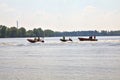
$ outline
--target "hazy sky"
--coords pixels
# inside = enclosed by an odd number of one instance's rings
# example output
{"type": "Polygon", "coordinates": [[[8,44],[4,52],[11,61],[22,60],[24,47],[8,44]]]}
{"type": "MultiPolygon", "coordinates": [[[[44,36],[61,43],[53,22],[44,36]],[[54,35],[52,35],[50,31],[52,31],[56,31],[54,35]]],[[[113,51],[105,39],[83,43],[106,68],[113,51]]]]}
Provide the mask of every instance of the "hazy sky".
{"type": "Polygon", "coordinates": [[[16,26],[16,20],[20,21],[19,22],[19,26],[21,27],[25,27],[27,29],[31,29],[40,27],[43,29],[50,29],[58,31],[69,31],[88,30],[120,30],[120,0],[0,0],[0,25],[5,25],[9,27],[14,26],[16,26]]]}

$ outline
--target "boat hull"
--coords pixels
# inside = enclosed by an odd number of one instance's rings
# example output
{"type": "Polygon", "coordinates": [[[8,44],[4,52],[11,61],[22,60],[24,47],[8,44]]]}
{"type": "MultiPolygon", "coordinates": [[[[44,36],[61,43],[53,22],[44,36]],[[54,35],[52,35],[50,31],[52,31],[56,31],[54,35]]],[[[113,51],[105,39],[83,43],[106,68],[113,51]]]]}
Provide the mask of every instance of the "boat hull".
{"type": "Polygon", "coordinates": [[[32,43],[41,42],[42,42],[43,44],[44,40],[38,40],[28,39],[26,40],[32,43]]]}
{"type": "Polygon", "coordinates": [[[66,40],[68,39],[63,40],[65,39],[61,39],[59,40],[63,42],[72,41],[72,39],[70,39],[66,40]]]}
{"type": "Polygon", "coordinates": [[[93,39],[87,38],[77,38],[81,41],[99,41],[97,39],[93,39]]]}

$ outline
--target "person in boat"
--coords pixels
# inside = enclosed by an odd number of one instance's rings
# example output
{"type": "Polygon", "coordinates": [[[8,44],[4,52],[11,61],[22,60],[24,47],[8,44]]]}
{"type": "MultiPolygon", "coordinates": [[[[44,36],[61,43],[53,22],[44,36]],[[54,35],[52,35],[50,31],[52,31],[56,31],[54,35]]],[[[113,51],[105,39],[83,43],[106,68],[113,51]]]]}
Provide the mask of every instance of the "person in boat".
{"type": "Polygon", "coordinates": [[[89,39],[92,39],[92,36],[90,36],[89,39]]]}
{"type": "Polygon", "coordinates": [[[37,41],[44,42],[44,40],[42,40],[39,36],[37,40],[37,41]]]}
{"type": "Polygon", "coordinates": [[[37,41],[37,38],[35,36],[34,41],[37,41]]]}
{"type": "Polygon", "coordinates": [[[96,39],[96,36],[94,36],[94,39],[96,39]]]}
{"type": "Polygon", "coordinates": [[[40,37],[38,37],[37,41],[40,41],[40,37]]]}
{"type": "Polygon", "coordinates": [[[63,40],[65,40],[65,36],[63,36],[63,40]]]}

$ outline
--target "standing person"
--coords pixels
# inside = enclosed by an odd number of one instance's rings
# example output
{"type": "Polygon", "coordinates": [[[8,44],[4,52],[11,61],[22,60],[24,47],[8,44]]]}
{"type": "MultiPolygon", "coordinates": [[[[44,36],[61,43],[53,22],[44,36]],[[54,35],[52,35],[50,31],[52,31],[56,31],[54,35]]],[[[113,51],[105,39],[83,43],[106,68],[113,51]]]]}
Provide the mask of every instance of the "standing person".
{"type": "Polygon", "coordinates": [[[90,36],[89,39],[92,39],[92,36],[90,36]]]}
{"type": "Polygon", "coordinates": [[[37,40],[35,36],[34,40],[36,41],[37,40]]]}
{"type": "Polygon", "coordinates": [[[65,36],[63,36],[63,40],[65,40],[65,36]]]}
{"type": "Polygon", "coordinates": [[[40,37],[38,37],[37,41],[40,41],[40,37]]]}
{"type": "Polygon", "coordinates": [[[96,36],[94,36],[94,39],[96,39],[96,36]]]}

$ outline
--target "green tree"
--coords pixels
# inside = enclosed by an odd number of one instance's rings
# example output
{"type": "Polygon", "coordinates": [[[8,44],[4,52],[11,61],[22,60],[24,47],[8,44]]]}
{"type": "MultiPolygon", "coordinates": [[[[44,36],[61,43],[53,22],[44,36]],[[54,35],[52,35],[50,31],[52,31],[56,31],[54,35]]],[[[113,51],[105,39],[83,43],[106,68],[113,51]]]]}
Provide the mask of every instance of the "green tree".
{"type": "Polygon", "coordinates": [[[54,31],[47,29],[48,30],[44,30],[44,33],[46,37],[50,37],[54,36],[54,31]]]}
{"type": "Polygon", "coordinates": [[[108,32],[104,30],[103,31],[102,29],[101,34],[104,36],[108,35],[108,32]]]}
{"type": "Polygon", "coordinates": [[[33,37],[34,35],[33,31],[32,30],[28,30],[26,33],[26,36],[29,37],[33,37]]]}
{"type": "Polygon", "coordinates": [[[42,29],[40,28],[36,29],[35,27],[33,30],[34,35],[37,36],[43,37],[44,35],[44,33],[42,29]]]}
{"type": "Polygon", "coordinates": [[[15,27],[11,27],[9,31],[9,36],[12,37],[17,37],[18,35],[17,36],[18,32],[18,29],[15,27]]]}
{"type": "Polygon", "coordinates": [[[25,37],[26,35],[26,29],[22,27],[18,29],[18,37],[25,37]]]}
{"type": "Polygon", "coordinates": [[[44,37],[44,31],[40,28],[36,29],[38,30],[39,34],[40,37],[44,37]]]}
{"type": "Polygon", "coordinates": [[[6,36],[6,31],[7,27],[2,25],[0,25],[0,36],[1,38],[5,38],[6,36]]]}
{"type": "Polygon", "coordinates": [[[6,37],[10,37],[10,28],[7,28],[6,31],[6,37]]]}

